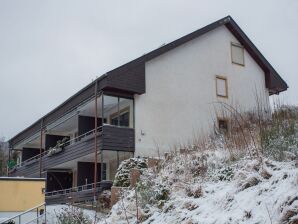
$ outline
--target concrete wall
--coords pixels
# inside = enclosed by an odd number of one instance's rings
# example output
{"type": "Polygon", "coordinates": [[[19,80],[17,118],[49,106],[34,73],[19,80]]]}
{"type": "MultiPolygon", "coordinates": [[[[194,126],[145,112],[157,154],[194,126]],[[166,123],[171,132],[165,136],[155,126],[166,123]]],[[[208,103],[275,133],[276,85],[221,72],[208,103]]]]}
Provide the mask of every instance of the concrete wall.
{"type": "Polygon", "coordinates": [[[209,133],[214,130],[215,110],[219,110],[216,102],[224,102],[232,105],[237,106],[243,110],[250,110],[255,108],[256,104],[255,96],[258,95],[267,107],[268,106],[269,96],[268,91],[265,87],[265,76],[263,71],[250,56],[246,51],[244,52],[245,62],[245,66],[236,65],[231,62],[231,42],[238,43],[235,37],[223,26],[222,26],[177,48],[170,51],[146,63],[146,94],[135,96],[135,117],[136,139],[136,155],[150,155],[157,156],[157,147],[162,152],[169,151],[174,145],[181,144],[190,143],[194,137],[201,135],[201,133],[209,133]],[[216,90],[215,79],[217,75],[226,77],[228,84],[228,98],[216,97],[216,90]]]}
{"type": "Polygon", "coordinates": [[[45,179],[37,179],[15,178],[0,178],[0,212],[9,212],[24,211],[43,203],[45,200],[45,196],[43,192],[42,192],[45,187],[45,179]]]}

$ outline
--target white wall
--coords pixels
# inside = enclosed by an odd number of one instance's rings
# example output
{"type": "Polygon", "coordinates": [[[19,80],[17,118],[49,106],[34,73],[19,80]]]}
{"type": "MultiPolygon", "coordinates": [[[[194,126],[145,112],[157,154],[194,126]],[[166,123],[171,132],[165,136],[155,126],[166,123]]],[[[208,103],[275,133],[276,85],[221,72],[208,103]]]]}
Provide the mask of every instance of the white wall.
{"type": "Polygon", "coordinates": [[[169,151],[172,146],[177,144],[190,142],[193,138],[202,132],[206,133],[212,131],[214,127],[214,108],[215,102],[220,101],[239,106],[244,110],[249,110],[256,106],[255,97],[256,93],[261,96],[263,101],[268,103],[269,97],[267,89],[265,87],[265,76],[261,69],[249,55],[245,50],[245,66],[236,65],[231,63],[231,41],[237,43],[236,38],[223,26],[166,53],[146,63],[146,94],[135,96],[135,118],[136,140],[136,155],[144,155],[157,156],[157,145],[162,152],[169,151]],[[220,98],[216,97],[215,75],[225,76],[228,80],[228,99],[220,98]]]}

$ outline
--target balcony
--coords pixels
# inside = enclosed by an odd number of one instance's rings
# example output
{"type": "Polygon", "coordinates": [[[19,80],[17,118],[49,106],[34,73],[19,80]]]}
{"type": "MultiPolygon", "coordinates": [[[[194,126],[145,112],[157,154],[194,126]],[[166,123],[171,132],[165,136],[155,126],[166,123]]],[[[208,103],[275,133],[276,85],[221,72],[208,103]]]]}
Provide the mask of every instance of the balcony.
{"type": "MultiPolygon", "coordinates": [[[[54,167],[73,160],[78,159],[89,154],[93,154],[95,149],[94,146],[95,143],[94,138],[95,130],[92,130],[66,142],[63,146],[61,151],[52,154],[48,152],[51,150],[46,151],[41,154],[41,161],[40,158],[40,154],[27,160],[18,165],[10,171],[10,175],[14,176],[39,177],[40,169],[40,164],[41,166],[42,173],[45,171],[54,167]]],[[[97,129],[97,149],[99,153],[102,150],[116,151],[129,152],[134,152],[135,148],[134,128],[111,126],[113,125],[103,125],[97,129]]]]}

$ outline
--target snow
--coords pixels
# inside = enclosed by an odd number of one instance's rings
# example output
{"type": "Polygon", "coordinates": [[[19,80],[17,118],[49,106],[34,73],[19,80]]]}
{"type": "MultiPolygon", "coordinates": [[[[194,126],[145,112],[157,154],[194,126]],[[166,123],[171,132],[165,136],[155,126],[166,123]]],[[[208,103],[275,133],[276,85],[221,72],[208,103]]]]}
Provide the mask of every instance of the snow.
{"type": "Polygon", "coordinates": [[[235,161],[230,161],[228,152],[224,150],[215,150],[217,151],[191,153],[184,155],[176,155],[172,161],[165,162],[159,173],[149,169],[141,177],[141,182],[148,184],[150,192],[155,190],[159,185],[166,185],[170,190],[169,199],[158,204],[150,200],[143,204],[141,202],[141,191],[138,195],[138,210],[136,206],[135,190],[131,189],[126,192],[121,200],[113,207],[109,216],[103,219],[98,223],[131,223],[135,223],[137,212],[142,223],[186,223],[210,224],[259,223],[266,224],[277,223],[281,223],[287,211],[297,212],[286,223],[298,217],[298,166],[297,161],[285,162],[278,162],[263,158],[256,158],[252,159],[248,157],[239,158],[235,161]],[[188,194],[188,189],[202,188],[202,195],[197,198],[188,194]],[[226,178],[218,178],[222,175],[226,175],[226,178]],[[195,169],[203,172],[194,172],[195,169]]]}
{"type": "MultiPolygon", "coordinates": [[[[47,211],[47,222],[50,223],[58,223],[56,215],[58,214],[64,209],[69,207],[69,205],[49,205],[46,207],[47,211]]],[[[95,211],[86,209],[82,209],[83,212],[86,217],[91,220],[94,221],[95,217],[95,211]]],[[[105,217],[105,214],[103,213],[98,213],[100,212],[96,213],[97,218],[101,218],[105,217]]]]}

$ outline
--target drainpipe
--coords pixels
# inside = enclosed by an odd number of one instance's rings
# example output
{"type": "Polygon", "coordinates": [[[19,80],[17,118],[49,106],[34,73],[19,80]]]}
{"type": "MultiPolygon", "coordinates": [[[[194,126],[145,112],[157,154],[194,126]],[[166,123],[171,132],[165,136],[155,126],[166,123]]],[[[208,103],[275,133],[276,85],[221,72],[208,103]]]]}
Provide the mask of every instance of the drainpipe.
{"type": "Polygon", "coordinates": [[[119,151],[117,149],[117,170],[119,166],[119,151]]]}
{"type": "Polygon", "coordinates": [[[94,187],[93,192],[94,204],[96,204],[96,194],[97,174],[97,159],[98,161],[97,154],[97,125],[98,127],[97,120],[97,113],[98,115],[97,106],[97,100],[98,92],[97,94],[98,88],[98,83],[96,79],[95,86],[95,111],[94,109],[95,116],[94,123],[95,127],[94,138],[94,152],[95,156],[94,167],[94,187]]]}
{"type": "Polygon", "coordinates": [[[9,151],[8,156],[7,169],[7,176],[9,176],[9,168],[8,163],[10,163],[11,157],[11,151],[13,147],[10,141],[9,143],[9,151]]]}
{"type": "MultiPolygon", "coordinates": [[[[103,175],[104,173],[103,171],[104,167],[103,162],[103,153],[104,139],[104,135],[103,137],[104,132],[104,128],[102,126],[102,133],[101,146],[102,144],[101,149],[101,158],[100,156],[101,162],[100,161],[101,167],[101,172],[100,181],[104,180],[103,179],[103,175]]],[[[104,94],[102,91],[102,119],[103,117],[102,123],[104,123],[104,94]]]]}
{"type": "Polygon", "coordinates": [[[40,179],[42,175],[42,150],[43,138],[42,134],[43,136],[43,119],[41,119],[40,134],[40,151],[39,166],[39,175],[40,179]]]}

